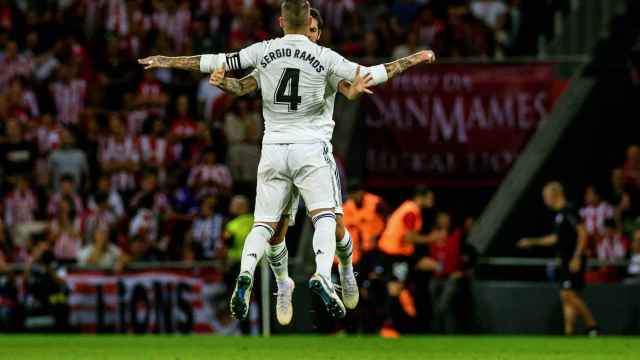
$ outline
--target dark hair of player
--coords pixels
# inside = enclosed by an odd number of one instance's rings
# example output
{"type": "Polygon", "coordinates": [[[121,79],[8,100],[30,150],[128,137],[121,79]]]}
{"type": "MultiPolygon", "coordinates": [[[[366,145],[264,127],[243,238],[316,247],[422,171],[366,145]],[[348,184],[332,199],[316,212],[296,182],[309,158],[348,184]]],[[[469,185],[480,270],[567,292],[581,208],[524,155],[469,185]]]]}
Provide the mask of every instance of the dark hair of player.
{"type": "Polygon", "coordinates": [[[310,11],[310,16],[317,20],[318,25],[318,29],[322,30],[324,26],[324,21],[319,11],[315,8],[311,8],[310,11]]]}

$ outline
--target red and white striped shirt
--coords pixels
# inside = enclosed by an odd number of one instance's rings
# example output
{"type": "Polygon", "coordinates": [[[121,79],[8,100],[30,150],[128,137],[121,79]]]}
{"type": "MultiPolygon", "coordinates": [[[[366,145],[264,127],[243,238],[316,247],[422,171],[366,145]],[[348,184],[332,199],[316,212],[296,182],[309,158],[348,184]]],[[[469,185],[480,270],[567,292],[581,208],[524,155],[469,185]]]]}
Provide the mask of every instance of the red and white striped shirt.
{"type": "Polygon", "coordinates": [[[196,122],[187,117],[182,118],[178,118],[173,121],[171,129],[171,133],[178,136],[183,137],[190,137],[195,135],[197,131],[197,126],[196,122]]]}
{"type": "Polygon", "coordinates": [[[55,192],[51,197],[48,204],[47,209],[47,213],[51,216],[55,216],[59,211],[60,205],[63,200],[67,197],[71,198],[73,202],[74,210],[77,214],[81,214],[84,212],[84,208],[82,198],[76,193],[68,194],[64,194],[61,192],[55,192]]]}
{"type": "Polygon", "coordinates": [[[37,199],[34,192],[30,189],[25,191],[14,191],[8,194],[5,199],[5,224],[9,227],[30,222],[32,222],[35,218],[35,212],[37,211],[38,205],[37,199]]]}
{"type": "Polygon", "coordinates": [[[92,234],[94,230],[99,228],[109,230],[113,228],[116,224],[118,220],[118,216],[110,209],[97,208],[93,208],[86,211],[83,217],[83,223],[82,225],[83,233],[88,234],[92,234]]]}
{"type": "Polygon", "coordinates": [[[53,254],[56,258],[62,260],[75,260],[82,245],[81,228],[81,222],[79,217],[76,217],[68,228],[62,228],[58,220],[55,220],[50,223],[49,231],[58,235],[54,240],[53,254]]]}
{"type": "MultiPolygon", "coordinates": [[[[101,163],[114,162],[118,163],[131,162],[138,164],[140,161],[140,156],[139,149],[136,142],[133,137],[126,137],[121,141],[111,136],[105,140],[99,152],[99,160],[101,163]]],[[[133,190],[136,186],[136,178],[134,172],[126,170],[120,170],[112,173],[112,185],[116,191],[128,191],[133,190]]]]}
{"type": "Polygon", "coordinates": [[[57,119],[62,123],[66,125],[78,123],[80,114],[84,109],[85,105],[86,85],[86,81],[82,79],[74,79],[67,83],[59,81],[50,85],[50,90],[53,97],[57,112],[57,119]]]}
{"type": "Polygon", "coordinates": [[[28,139],[29,140],[37,143],[38,149],[40,154],[47,154],[53,150],[58,149],[61,144],[61,136],[63,128],[59,126],[55,125],[52,127],[40,126],[36,128],[29,134],[28,139]]]}
{"type": "Polygon", "coordinates": [[[627,241],[622,234],[612,234],[612,235],[603,237],[597,244],[596,250],[598,259],[602,261],[608,261],[612,262],[614,261],[623,260],[626,256],[627,245],[627,241]]]}
{"type": "Polygon", "coordinates": [[[613,218],[614,214],[614,210],[612,206],[605,202],[601,202],[600,204],[596,205],[588,205],[584,207],[580,210],[580,215],[584,222],[588,233],[590,236],[601,234],[604,232],[604,224],[607,219],[613,218]]]}
{"type": "Polygon", "coordinates": [[[10,80],[15,77],[19,76],[30,77],[33,69],[33,62],[30,56],[24,55],[18,55],[12,59],[6,58],[6,57],[0,60],[0,89],[5,90],[10,80]]]}
{"type": "Polygon", "coordinates": [[[203,195],[205,193],[210,194],[214,194],[220,191],[229,191],[232,186],[232,178],[229,170],[227,166],[222,164],[209,165],[203,164],[193,168],[189,176],[188,183],[191,186],[196,186],[200,187],[199,195],[203,195]],[[215,183],[215,187],[212,183],[215,183]]]}
{"type": "Polygon", "coordinates": [[[168,141],[164,138],[159,138],[152,135],[143,135],[140,139],[140,153],[142,162],[148,165],[155,166],[167,166],[170,159],[170,149],[168,141]]]}

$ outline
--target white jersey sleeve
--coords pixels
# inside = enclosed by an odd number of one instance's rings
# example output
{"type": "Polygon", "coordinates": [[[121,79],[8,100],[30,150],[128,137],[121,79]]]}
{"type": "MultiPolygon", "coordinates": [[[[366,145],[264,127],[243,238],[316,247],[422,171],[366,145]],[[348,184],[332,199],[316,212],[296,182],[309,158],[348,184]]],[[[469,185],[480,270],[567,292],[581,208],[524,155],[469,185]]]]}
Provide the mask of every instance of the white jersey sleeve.
{"type": "Polygon", "coordinates": [[[333,90],[335,90],[336,92],[339,91],[339,83],[344,79],[334,74],[329,75],[328,84],[333,90]]]}
{"type": "Polygon", "coordinates": [[[257,90],[260,90],[261,88],[261,83],[259,74],[258,70],[254,70],[248,75],[246,76],[254,78],[257,84],[257,90]]]}
{"type": "Polygon", "coordinates": [[[362,67],[359,73],[364,74],[370,73],[373,77],[372,82],[373,85],[378,85],[388,81],[388,75],[384,65],[378,65],[370,67],[363,66],[348,60],[339,54],[332,50],[329,50],[329,58],[331,62],[329,71],[341,78],[351,81],[354,79],[358,66],[362,67]]]}
{"type": "Polygon", "coordinates": [[[209,54],[200,56],[200,71],[206,73],[210,73],[217,69],[224,67],[225,70],[232,71],[255,68],[264,53],[266,46],[266,42],[262,42],[253,44],[246,48],[234,53],[209,54]]]}

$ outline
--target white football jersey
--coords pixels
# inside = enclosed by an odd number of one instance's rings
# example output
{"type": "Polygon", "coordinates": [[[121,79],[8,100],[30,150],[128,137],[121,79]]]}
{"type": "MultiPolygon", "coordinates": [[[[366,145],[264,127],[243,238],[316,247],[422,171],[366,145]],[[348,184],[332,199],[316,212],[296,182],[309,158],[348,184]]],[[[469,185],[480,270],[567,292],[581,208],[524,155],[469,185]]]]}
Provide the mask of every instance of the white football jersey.
{"type": "MultiPolygon", "coordinates": [[[[201,60],[201,71],[209,72],[223,65],[228,70],[255,68],[257,72],[257,79],[261,90],[265,123],[264,144],[311,143],[330,142],[333,130],[333,101],[327,101],[327,97],[335,99],[335,90],[340,79],[353,80],[358,64],[349,61],[334,51],[311,42],[306,36],[289,34],[283,37],[254,44],[236,53],[223,55],[212,55],[201,60]]],[[[362,73],[372,72],[373,84],[378,84],[387,80],[387,74],[384,65],[361,69],[362,73]]]]}
{"type": "MultiPolygon", "coordinates": [[[[335,121],[333,119],[333,115],[335,107],[336,96],[337,96],[339,84],[343,79],[334,74],[330,75],[325,89],[324,98],[324,107],[323,114],[329,119],[323,119],[320,130],[323,134],[323,138],[326,141],[331,141],[335,125],[335,121]]],[[[261,88],[260,78],[258,70],[255,70],[249,75],[256,80],[259,91],[261,88]]]]}

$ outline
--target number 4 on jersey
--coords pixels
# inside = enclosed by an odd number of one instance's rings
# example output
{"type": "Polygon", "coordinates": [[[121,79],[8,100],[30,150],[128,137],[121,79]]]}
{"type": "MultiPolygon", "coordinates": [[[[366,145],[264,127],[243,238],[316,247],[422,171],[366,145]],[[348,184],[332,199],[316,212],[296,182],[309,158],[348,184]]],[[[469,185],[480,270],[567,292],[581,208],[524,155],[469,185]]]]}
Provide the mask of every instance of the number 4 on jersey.
{"type": "Polygon", "coordinates": [[[289,68],[285,68],[276,90],[275,100],[275,104],[284,105],[288,105],[290,113],[298,110],[298,105],[302,102],[302,98],[298,93],[300,73],[300,69],[289,68]],[[289,93],[286,95],[287,89],[289,89],[289,93]]]}

